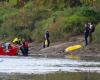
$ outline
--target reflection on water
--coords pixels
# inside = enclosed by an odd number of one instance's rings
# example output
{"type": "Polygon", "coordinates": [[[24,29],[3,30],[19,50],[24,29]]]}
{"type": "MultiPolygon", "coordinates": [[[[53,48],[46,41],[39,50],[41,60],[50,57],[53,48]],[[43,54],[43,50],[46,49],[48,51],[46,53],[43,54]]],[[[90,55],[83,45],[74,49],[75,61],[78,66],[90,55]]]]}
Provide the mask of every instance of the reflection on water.
{"type": "Polygon", "coordinates": [[[32,73],[37,74],[49,73],[58,71],[77,72],[82,72],[86,71],[93,72],[100,72],[100,62],[98,61],[94,61],[78,60],[77,59],[75,60],[67,58],[63,59],[59,58],[44,58],[36,57],[38,58],[28,57],[0,57],[0,72],[9,73],[13,72],[16,73],[30,73],[28,74],[32,73]]]}

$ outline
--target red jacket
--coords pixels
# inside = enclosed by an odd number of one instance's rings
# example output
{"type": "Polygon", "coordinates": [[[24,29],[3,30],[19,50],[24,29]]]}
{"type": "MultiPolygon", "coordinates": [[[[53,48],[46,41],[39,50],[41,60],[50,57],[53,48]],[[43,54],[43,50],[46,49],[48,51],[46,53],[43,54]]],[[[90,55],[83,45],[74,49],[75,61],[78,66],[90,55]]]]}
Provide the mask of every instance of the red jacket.
{"type": "Polygon", "coordinates": [[[26,41],[23,42],[23,47],[26,48],[28,48],[28,42],[26,41]]]}

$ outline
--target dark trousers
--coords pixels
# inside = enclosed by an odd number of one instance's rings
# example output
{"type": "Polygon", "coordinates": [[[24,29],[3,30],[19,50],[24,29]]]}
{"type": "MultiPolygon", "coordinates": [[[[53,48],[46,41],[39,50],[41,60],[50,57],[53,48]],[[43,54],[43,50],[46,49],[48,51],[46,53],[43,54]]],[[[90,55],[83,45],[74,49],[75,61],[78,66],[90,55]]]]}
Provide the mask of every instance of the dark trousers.
{"type": "Polygon", "coordinates": [[[85,39],[85,46],[89,45],[88,44],[88,39],[89,33],[84,33],[85,39]]]}
{"type": "Polygon", "coordinates": [[[89,35],[89,43],[91,43],[93,41],[92,34],[91,32],[89,35]]]}
{"type": "Polygon", "coordinates": [[[23,56],[28,56],[28,48],[21,47],[20,49],[21,49],[23,56]]]}
{"type": "Polygon", "coordinates": [[[28,56],[28,48],[24,48],[24,56],[28,56]]]}

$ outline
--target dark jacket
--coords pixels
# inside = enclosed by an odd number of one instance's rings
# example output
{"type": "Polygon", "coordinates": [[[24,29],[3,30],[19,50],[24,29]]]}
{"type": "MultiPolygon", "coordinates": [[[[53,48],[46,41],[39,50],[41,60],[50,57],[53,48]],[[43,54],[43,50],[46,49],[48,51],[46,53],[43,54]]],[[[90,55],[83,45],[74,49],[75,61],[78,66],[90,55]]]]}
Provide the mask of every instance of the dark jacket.
{"type": "Polygon", "coordinates": [[[85,23],[85,28],[84,32],[85,34],[89,34],[90,30],[89,26],[86,24],[85,23]]]}
{"type": "Polygon", "coordinates": [[[47,39],[49,39],[49,34],[48,30],[45,34],[44,38],[47,39]]]}

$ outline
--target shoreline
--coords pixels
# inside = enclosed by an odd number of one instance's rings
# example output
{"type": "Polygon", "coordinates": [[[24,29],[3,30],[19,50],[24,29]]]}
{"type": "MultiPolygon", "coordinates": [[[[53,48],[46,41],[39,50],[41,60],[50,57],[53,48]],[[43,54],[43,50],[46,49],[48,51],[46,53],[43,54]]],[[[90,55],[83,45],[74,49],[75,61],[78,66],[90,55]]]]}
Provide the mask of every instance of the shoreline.
{"type": "MultiPolygon", "coordinates": [[[[65,50],[66,48],[73,45],[77,45],[78,44],[83,45],[82,41],[80,44],[78,41],[74,42],[73,41],[71,42],[62,42],[52,43],[50,47],[45,48],[41,48],[41,42],[40,44],[38,43],[31,43],[30,46],[29,52],[29,56],[36,56],[51,57],[56,57],[61,58],[59,57],[63,58],[67,55],[71,54],[70,53],[66,53],[65,50]]],[[[86,47],[83,46],[82,48],[77,50],[73,51],[74,54],[72,55],[77,55],[81,57],[100,57],[99,45],[95,44],[92,44],[86,47]]]]}

